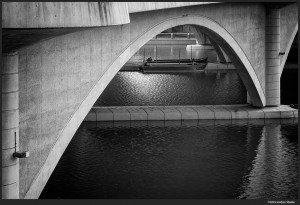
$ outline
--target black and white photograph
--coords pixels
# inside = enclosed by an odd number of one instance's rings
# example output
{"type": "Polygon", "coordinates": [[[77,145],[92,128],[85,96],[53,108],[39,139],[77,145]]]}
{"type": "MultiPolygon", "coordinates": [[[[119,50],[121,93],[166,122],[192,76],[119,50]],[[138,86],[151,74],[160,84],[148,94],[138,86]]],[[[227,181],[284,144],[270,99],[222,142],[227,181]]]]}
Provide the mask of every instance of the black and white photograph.
{"type": "Polygon", "coordinates": [[[113,200],[149,200],[147,204],[158,204],[152,199],[159,200],[162,205],[173,199],[177,205],[182,200],[195,200],[193,204],[276,204],[297,204],[298,198],[298,1],[266,2],[75,2],[2,2],[2,65],[1,69],[2,91],[2,199],[9,203],[13,199],[66,199],[92,199],[104,204],[113,200]]]}

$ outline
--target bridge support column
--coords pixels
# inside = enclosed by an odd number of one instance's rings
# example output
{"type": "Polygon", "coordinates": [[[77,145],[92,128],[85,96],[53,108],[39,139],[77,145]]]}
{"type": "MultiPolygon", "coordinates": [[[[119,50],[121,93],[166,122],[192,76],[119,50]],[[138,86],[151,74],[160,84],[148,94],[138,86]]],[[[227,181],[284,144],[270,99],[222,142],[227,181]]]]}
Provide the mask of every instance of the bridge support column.
{"type": "Polygon", "coordinates": [[[265,77],[266,75],[265,84],[266,106],[276,106],[280,105],[280,59],[279,55],[280,49],[280,14],[279,10],[273,9],[269,9],[266,20],[266,66],[265,77]]]}
{"type": "Polygon", "coordinates": [[[19,159],[13,157],[13,152],[18,151],[19,143],[19,95],[18,54],[16,53],[12,53],[8,54],[2,54],[2,96],[2,199],[19,199],[19,159]]]}

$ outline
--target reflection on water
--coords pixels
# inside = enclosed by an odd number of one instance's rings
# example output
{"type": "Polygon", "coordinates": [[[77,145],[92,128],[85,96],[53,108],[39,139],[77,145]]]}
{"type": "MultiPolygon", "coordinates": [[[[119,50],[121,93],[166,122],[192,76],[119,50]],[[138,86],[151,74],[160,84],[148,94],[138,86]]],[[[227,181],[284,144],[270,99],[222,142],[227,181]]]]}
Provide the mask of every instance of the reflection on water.
{"type": "Polygon", "coordinates": [[[251,199],[264,198],[297,198],[298,186],[294,183],[298,178],[297,164],[298,162],[297,143],[295,143],[297,135],[288,136],[292,133],[283,133],[287,131],[282,128],[284,125],[274,123],[267,126],[263,127],[262,133],[256,153],[256,155],[252,163],[252,167],[250,173],[244,177],[244,180],[239,198],[247,198],[251,199]],[[293,138],[291,142],[289,138],[293,138]]]}
{"type": "Polygon", "coordinates": [[[116,75],[101,95],[95,104],[95,106],[120,106],[163,105],[188,105],[231,104],[246,104],[246,90],[241,80],[235,71],[211,71],[209,72],[199,72],[179,74],[144,74],[137,72],[121,72],[116,75]]]}
{"type": "Polygon", "coordinates": [[[230,121],[216,120],[194,121],[114,122],[86,122],[82,124],[61,159],[42,193],[40,198],[196,198],[200,199],[209,198],[221,199],[248,198],[262,198],[297,199],[298,186],[297,163],[298,156],[297,119],[291,120],[248,120],[230,121]]]}

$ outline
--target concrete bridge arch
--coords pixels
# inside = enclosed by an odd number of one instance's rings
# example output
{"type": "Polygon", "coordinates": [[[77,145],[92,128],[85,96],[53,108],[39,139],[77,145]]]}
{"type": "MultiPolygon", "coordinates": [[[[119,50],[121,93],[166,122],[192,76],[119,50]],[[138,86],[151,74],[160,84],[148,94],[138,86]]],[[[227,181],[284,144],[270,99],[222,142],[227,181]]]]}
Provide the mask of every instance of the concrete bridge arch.
{"type": "Polygon", "coordinates": [[[47,158],[34,180],[24,198],[36,198],[40,194],[37,190],[41,192],[46,183],[59,160],[75,133],[87,114],[106,87],[113,78],[125,63],[145,44],[156,35],[166,29],[180,25],[190,24],[197,26],[205,32],[210,34],[227,53],[238,69],[240,75],[251,97],[253,104],[259,107],[261,107],[265,105],[264,93],[256,74],[245,54],[233,37],[221,26],[216,22],[204,16],[189,15],[166,19],[149,28],[140,34],[127,45],[120,53],[120,55],[115,56],[99,78],[96,83],[84,99],[76,111],[72,116],[66,125],[60,133],[47,158]]]}
{"type": "MultiPolygon", "coordinates": [[[[251,64],[243,50],[235,40],[226,29],[216,22],[204,16],[188,15],[164,20],[149,28],[136,37],[122,52],[119,56],[116,56],[114,61],[106,70],[104,74],[98,82],[102,84],[101,88],[105,88],[125,63],[144,45],[155,36],[165,30],[176,26],[189,24],[198,27],[202,31],[209,34],[222,48],[230,57],[233,61],[236,66],[239,73],[251,97],[253,106],[261,107],[265,106],[265,99],[263,87],[260,82],[251,64]]],[[[100,96],[103,90],[101,90],[100,96]]]]}
{"type": "Polygon", "coordinates": [[[285,67],[286,61],[288,57],[288,55],[291,49],[293,42],[295,39],[296,35],[298,32],[298,24],[296,24],[291,35],[284,51],[283,52],[285,53],[281,60],[280,66],[279,71],[280,69],[280,76],[282,75],[284,67],[285,67]]]}

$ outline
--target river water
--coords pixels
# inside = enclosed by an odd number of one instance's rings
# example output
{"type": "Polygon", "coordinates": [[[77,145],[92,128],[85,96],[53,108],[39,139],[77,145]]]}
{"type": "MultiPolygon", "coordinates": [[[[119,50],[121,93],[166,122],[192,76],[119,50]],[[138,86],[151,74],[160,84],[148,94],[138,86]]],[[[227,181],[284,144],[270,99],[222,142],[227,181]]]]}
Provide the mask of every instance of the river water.
{"type": "MultiPolygon", "coordinates": [[[[259,120],[215,120],[183,121],[93,122],[83,122],[67,148],[39,198],[91,198],[95,199],[112,198],[173,198],[222,199],[298,199],[298,119],[259,120]]],[[[94,105],[100,106],[145,105],[188,105],[211,104],[246,104],[246,90],[241,80],[235,71],[220,71],[177,74],[143,74],[136,72],[119,72],[94,105]]],[[[282,95],[284,104],[297,103],[297,83],[295,77],[296,71],[285,71],[282,77],[282,92],[288,92],[292,95],[282,95]]]]}

